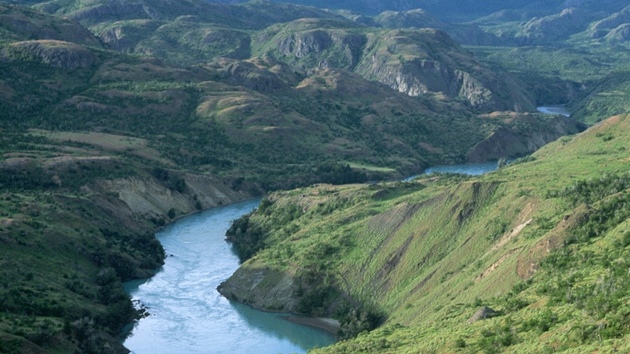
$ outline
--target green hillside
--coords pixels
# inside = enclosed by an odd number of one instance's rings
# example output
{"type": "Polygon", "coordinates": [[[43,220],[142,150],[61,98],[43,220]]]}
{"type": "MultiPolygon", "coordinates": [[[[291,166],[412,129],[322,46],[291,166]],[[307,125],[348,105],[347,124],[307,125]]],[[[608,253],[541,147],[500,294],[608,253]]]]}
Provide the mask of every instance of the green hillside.
{"type": "Polygon", "coordinates": [[[626,351],[629,320],[627,312],[627,261],[628,207],[627,142],[630,116],[614,116],[584,133],[555,142],[525,160],[518,161],[484,177],[440,176],[407,183],[385,183],[339,187],[324,185],[288,192],[274,193],[266,199],[256,213],[234,224],[230,237],[248,260],[220,289],[223,293],[255,306],[336,317],[342,322],[342,334],[357,333],[383,322],[378,329],[320,351],[338,353],[373,352],[531,352],[557,351],[585,352],[600,347],[626,351]],[[472,323],[466,322],[482,305],[495,309],[495,317],[472,323]],[[272,294],[293,294],[291,299],[279,299],[272,294]],[[253,274],[264,279],[251,284],[253,274]]]}
{"type": "MultiPolygon", "coordinates": [[[[496,344],[509,317],[520,323],[510,344],[526,346],[535,336],[538,300],[552,304],[553,334],[560,345],[577,346],[561,329],[580,329],[585,348],[599,338],[614,342],[627,333],[624,306],[585,304],[582,289],[563,303],[558,290],[539,285],[555,273],[542,262],[548,248],[570,243],[568,257],[589,258],[587,251],[617,257],[562,282],[596,287],[599,274],[621,284],[623,279],[606,269],[623,257],[603,246],[627,245],[620,221],[626,211],[610,216],[610,203],[626,203],[613,194],[625,189],[626,117],[609,120],[577,138],[565,138],[527,159],[484,178],[446,176],[408,183],[350,184],[397,179],[432,165],[523,156],[560,137],[586,129],[578,120],[534,113],[537,104],[569,103],[578,118],[588,123],[625,111],[627,56],[621,44],[576,36],[561,40],[570,48],[461,47],[447,32],[463,36],[488,31],[477,44],[494,45],[499,33],[493,24],[448,25],[423,13],[387,14],[363,22],[348,14],[290,4],[258,1],[229,5],[196,0],[115,1],[51,0],[0,4],[0,353],[83,352],[125,353],[116,337],[123,326],[139,316],[120,282],[150,276],[164,261],[164,252],[151,233],[180,216],[278,190],[300,189],[270,194],[255,215],[234,225],[230,236],[249,260],[221,290],[230,297],[262,307],[339,318],[344,339],[381,325],[376,331],[330,349],[343,352],[366,348],[416,351],[423,345],[451,350],[453,343],[477,350],[496,344]],[[502,315],[471,327],[461,324],[482,303],[497,309],[502,315]],[[247,291],[252,268],[264,273],[266,281],[247,291]],[[531,278],[534,263],[541,269],[521,291],[507,296],[512,287],[531,278]],[[391,25],[399,16],[412,16],[403,29],[391,25]],[[418,21],[442,24],[442,29],[417,28],[418,21]],[[267,295],[275,288],[288,296],[281,300],[267,295]],[[614,193],[603,187],[610,183],[621,186],[614,193]],[[581,47],[599,43],[600,47],[582,51],[581,47]]],[[[608,27],[617,17],[609,13],[597,27],[623,40],[623,29],[608,27]]],[[[600,293],[623,303],[622,285],[600,293]]],[[[543,335],[541,346],[557,343],[543,335]]],[[[568,266],[563,258],[548,266],[568,266]]]]}
{"type": "MultiPolygon", "coordinates": [[[[371,166],[405,174],[432,164],[464,161],[477,144],[501,127],[528,137],[522,121],[486,119],[478,115],[479,110],[506,109],[532,110],[527,93],[507,74],[486,69],[440,31],[412,30],[399,33],[364,28],[343,20],[301,20],[273,26],[255,34],[237,28],[213,30],[211,25],[182,19],[163,23],[138,19],[99,25],[98,33],[127,28],[140,37],[128,40],[158,56],[161,50],[165,61],[152,57],[118,53],[97,46],[97,39],[89,36],[77,43],[62,31],[50,36],[48,29],[59,19],[17,7],[5,7],[5,17],[25,21],[33,33],[24,33],[18,27],[2,26],[9,34],[1,52],[3,73],[0,102],[6,118],[1,122],[4,129],[38,129],[79,132],[93,131],[144,139],[156,154],[143,163],[163,163],[232,178],[246,178],[269,189],[302,185],[315,181],[318,165],[327,162],[371,166]],[[311,36],[312,28],[319,28],[323,38],[340,38],[338,43],[319,51],[319,38],[303,49],[310,53],[306,58],[296,53],[281,55],[291,40],[311,36]],[[190,42],[166,42],[150,33],[188,37],[204,35],[214,38],[212,46],[203,46],[194,52],[190,42]],[[249,48],[251,57],[221,58],[215,57],[239,52],[240,48],[249,48]],[[390,72],[405,78],[397,83],[387,82],[390,72]],[[314,62],[328,60],[330,68],[316,68],[314,62]],[[188,67],[174,66],[181,61],[199,63],[188,67]],[[466,131],[462,138],[456,141],[446,137],[466,131]],[[368,64],[372,54],[379,58],[379,65],[368,64]],[[147,28],[154,32],[143,34],[137,28],[147,28]],[[256,37],[250,48],[247,38],[256,37]],[[242,39],[245,47],[237,47],[242,39]],[[388,48],[399,48],[390,53],[388,48]]],[[[549,126],[551,134],[542,139],[543,143],[581,127],[571,122],[558,122],[543,116],[533,116],[525,126],[549,126]]],[[[528,148],[511,149],[509,155],[529,153],[541,143],[532,143],[528,148]]],[[[281,19],[302,15],[293,5],[281,19]]],[[[238,12],[255,4],[234,7],[238,12]]]]}

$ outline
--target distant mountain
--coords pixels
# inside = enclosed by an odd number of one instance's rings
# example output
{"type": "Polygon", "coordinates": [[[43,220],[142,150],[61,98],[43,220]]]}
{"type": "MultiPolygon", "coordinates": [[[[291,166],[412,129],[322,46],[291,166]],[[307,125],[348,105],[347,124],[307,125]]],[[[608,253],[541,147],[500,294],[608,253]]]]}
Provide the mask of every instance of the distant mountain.
{"type": "MultiPolygon", "coordinates": [[[[271,178],[264,172],[302,161],[305,165],[328,159],[378,164],[402,171],[410,171],[428,163],[464,160],[468,149],[505,124],[477,120],[471,108],[478,112],[497,110],[533,110],[531,98],[509,74],[486,69],[442,32],[433,30],[394,30],[365,27],[340,16],[312,9],[263,3],[261,18],[277,17],[284,21],[306,11],[311,15],[319,14],[322,18],[285,22],[257,31],[220,27],[212,23],[201,23],[189,14],[170,21],[145,19],[146,13],[133,13],[140,18],[111,22],[108,16],[101,23],[98,17],[83,18],[100,37],[100,42],[74,22],[12,6],[5,7],[3,24],[10,24],[21,18],[28,19],[22,27],[45,29],[23,33],[20,27],[1,26],[11,40],[0,49],[1,65],[5,74],[1,87],[0,103],[5,113],[4,127],[11,127],[6,119],[18,122],[22,128],[106,131],[145,138],[153,142],[163,158],[186,168],[211,170],[229,175],[239,175],[242,164],[262,165],[257,179],[265,183],[271,178]],[[77,25],[77,30],[59,33],[50,39],[46,28],[62,28],[77,25]],[[153,56],[129,56],[102,49],[101,43],[120,51],[153,56]],[[466,137],[457,141],[448,138],[452,131],[467,131],[466,137]],[[158,139],[165,131],[176,135],[171,139],[158,139]],[[230,160],[203,156],[231,156],[230,160]],[[188,67],[179,67],[172,64],[194,64],[188,67]],[[192,133],[197,138],[180,138],[192,133]],[[214,137],[210,144],[204,136],[214,137]]],[[[281,173],[275,172],[274,186],[305,183],[314,176],[307,174],[304,181],[292,180],[304,171],[287,169],[281,173]]],[[[255,5],[247,4],[232,8],[224,4],[224,11],[254,13],[255,5]]],[[[155,1],[152,8],[167,8],[155,1]]]]}
{"type": "Polygon", "coordinates": [[[577,40],[585,40],[603,38],[613,29],[627,21],[627,3],[620,1],[611,0],[603,2],[583,1],[567,1],[558,8],[550,8],[546,11],[541,11],[541,8],[533,8],[529,7],[517,10],[503,10],[477,19],[473,23],[482,27],[487,31],[505,40],[511,40],[520,46],[558,44],[573,38],[577,40]],[[611,27],[614,23],[618,25],[611,27]]]}
{"type": "Polygon", "coordinates": [[[532,99],[508,73],[488,70],[441,31],[419,30],[420,27],[441,27],[460,37],[463,42],[481,44],[496,44],[499,39],[473,26],[461,26],[449,25],[420,10],[398,13],[386,12],[375,18],[375,23],[382,23],[385,27],[408,28],[403,31],[383,30],[355,22],[339,14],[315,8],[262,1],[257,1],[236,5],[212,4],[197,0],[182,0],[171,6],[164,1],[140,2],[128,0],[107,1],[101,0],[73,7],[65,6],[63,0],[55,0],[39,4],[35,7],[55,14],[62,14],[83,24],[99,37],[106,46],[124,53],[147,55],[163,59],[175,65],[189,65],[208,62],[220,57],[242,60],[267,55],[306,71],[316,68],[332,68],[353,71],[368,79],[384,83],[395,90],[413,96],[424,94],[438,94],[450,99],[463,99],[472,107],[479,110],[505,110],[530,111],[534,109],[532,99]]]}
{"type": "Polygon", "coordinates": [[[546,9],[559,8],[562,4],[564,0],[542,1],[537,2],[533,5],[529,0],[511,0],[507,1],[495,0],[484,1],[482,2],[471,0],[449,0],[445,1],[427,0],[395,0],[391,1],[375,0],[342,0],[338,1],[324,0],[284,0],[283,2],[334,9],[345,9],[368,15],[376,15],[385,11],[406,11],[419,8],[424,9],[434,14],[441,19],[451,21],[464,21],[490,14],[497,11],[508,9],[517,9],[529,6],[535,6],[546,9]]]}
{"type": "Polygon", "coordinates": [[[386,28],[433,28],[442,30],[448,33],[456,42],[466,45],[505,45],[509,43],[491,34],[484,31],[475,25],[463,24],[451,24],[438,19],[434,16],[426,11],[421,9],[415,9],[406,11],[385,11],[374,17],[374,22],[386,28]]]}
{"type": "Polygon", "coordinates": [[[252,46],[255,55],[268,55],[304,70],[319,68],[339,68],[355,72],[368,79],[378,81],[410,96],[418,96],[431,93],[442,95],[449,98],[466,100],[472,108],[484,110],[506,110],[525,111],[532,110],[533,106],[527,94],[519,88],[519,84],[506,73],[496,73],[485,68],[443,32],[429,29],[383,30],[352,26],[346,23],[316,20],[300,20],[271,27],[255,36],[252,46]]]}
{"type": "MultiPolygon", "coordinates": [[[[337,184],[399,178],[436,164],[485,160],[527,154],[562,135],[579,132],[584,126],[568,118],[534,113],[534,97],[507,71],[486,66],[440,29],[416,28],[426,21],[442,25],[421,11],[382,16],[383,26],[344,13],[288,4],[259,1],[235,5],[211,3],[199,0],[93,0],[89,1],[53,0],[26,7],[8,3],[0,6],[0,252],[0,351],[45,352],[126,353],[115,336],[138,315],[120,282],[149,276],[164,262],[165,253],[151,232],[180,216],[271,191],[321,183],[337,184]],[[388,28],[399,16],[409,16],[408,29],[388,28]]],[[[389,198],[387,190],[375,198],[389,198]]],[[[446,30],[467,28],[444,25],[446,30]]]]}

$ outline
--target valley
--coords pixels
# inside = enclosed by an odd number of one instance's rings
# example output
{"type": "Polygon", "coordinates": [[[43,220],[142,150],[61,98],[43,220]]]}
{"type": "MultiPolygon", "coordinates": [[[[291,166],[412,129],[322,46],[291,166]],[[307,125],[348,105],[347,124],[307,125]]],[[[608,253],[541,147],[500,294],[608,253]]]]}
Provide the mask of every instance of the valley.
{"type": "Polygon", "coordinates": [[[340,342],[322,352],[470,352],[590,350],[598,346],[623,351],[629,323],[623,290],[626,247],[628,69],[627,6],[621,1],[548,2],[537,7],[528,1],[490,2],[473,10],[461,1],[437,3],[429,1],[386,2],[232,1],[55,0],[49,1],[0,1],[0,353],[82,352],[125,353],[117,334],[138,316],[121,282],[152,276],[167,256],[153,233],[183,216],[259,196],[266,196],[256,212],[235,222],[227,234],[244,264],[219,289],[226,297],[264,309],[335,318],[341,322],[340,342]],[[410,182],[395,182],[433,166],[500,160],[517,160],[488,175],[474,177],[451,174],[422,177],[410,182]],[[493,308],[497,316],[468,325],[466,321],[481,305],[493,308]],[[543,114],[539,107],[563,107],[572,114],[543,114]],[[566,297],[552,284],[562,284],[566,297]],[[587,301],[586,292],[600,294],[587,301]]]}

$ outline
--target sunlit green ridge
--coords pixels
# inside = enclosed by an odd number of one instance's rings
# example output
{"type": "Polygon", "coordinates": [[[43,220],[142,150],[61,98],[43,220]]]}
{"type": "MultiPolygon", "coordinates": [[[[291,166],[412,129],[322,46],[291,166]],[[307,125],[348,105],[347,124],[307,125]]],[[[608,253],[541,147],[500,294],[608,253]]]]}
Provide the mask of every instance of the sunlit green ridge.
{"type": "MultiPolygon", "coordinates": [[[[472,178],[442,176],[413,182],[341,187],[323,186],[272,194],[265,207],[250,216],[246,233],[258,232],[260,249],[232,278],[236,283],[248,287],[248,273],[264,269],[269,280],[246,292],[238,292],[238,284],[224,286],[242,301],[273,306],[274,296],[288,281],[274,283],[280,273],[293,277],[294,301],[277,304],[340,318],[343,330],[356,329],[345,311],[339,312],[340,304],[382,316],[384,324],[378,329],[320,352],[343,352],[503,351],[586,350],[599,347],[623,349],[629,323],[623,308],[616,305],[627,300],[622,289],[626,275],[628,201],[627,146],[629,116],[616,116],[579,135],[563,138],[522,161],[518,161],[484,177],[472,178]],[[497,311],[497,317],[473,323],[466,322],[483,304],[497,311]],[[315,268],[323,282],[312,283],[303,277],[315,268]],[[323,302],[312,303],[311,294],[322,296],[323,302]],[[596,291],[597,296],[589,300],[585,292],[596,291]],[[601,288],[602,282],[609,282],[613,288],[601,288]]],[[[239,233],[233,236],[238,246],[239,233]]]]}
{"type": "Polygon", "coordinates": [[[51,0],[0,4],[0,352],[125,352],[116,337],[121,327],[138,316],[120,285],[123,280],[150,276],[166,256],[151,233],[183,215],[279,190],[300,189],[270,194],[257,214],[236,224],[230,237],[241,242],[243,259],[253,256],[222,290],[227,296],[262,307],[339,318],[344,339],[378,326],[376,331],[330,349],[339,351],[498,350],[587,350],[602,340],[609,349],[622,342],[627,331],[623,277],[615,271],[625,267],[625,187],[628,44],[625,32],[628,11],[622,1],[583,1],[570,10],[553,0],[534,10],[523,1],[489,2],[473,11],[460,3],[406,2],[434,7],[421,10],[384,6],[378,1],[360,2],[365,14],[257,0],[234,5],[196,0],[51,0]],[[566,138],[485,178],[443,177],[404,184],[378,181],[398,180],[432,165],[526,156],[559,137],[576,133],[601,120],[586,134],[566,138]],[[499,317],[469,325],[463,324],[482,303],[499,311],[499,317]],[[535,106],[564,105],[571,117],[538,114],[535,106]],[[452,16],[434,12],[459,4],[452,16]],[[252,268],[266,280],[255,285],[252,268]],[[552,249],[568,250],[544,260],[552,249]],[[561,295],[554,283],[571,290],[561,295]],[[282,300],[271,295],[274,289],[284,294],[282,300]],[[347,184],[343,188],[318,183],[347,184]],[[404,11],[376,14],[384,9],[404,11]]]}

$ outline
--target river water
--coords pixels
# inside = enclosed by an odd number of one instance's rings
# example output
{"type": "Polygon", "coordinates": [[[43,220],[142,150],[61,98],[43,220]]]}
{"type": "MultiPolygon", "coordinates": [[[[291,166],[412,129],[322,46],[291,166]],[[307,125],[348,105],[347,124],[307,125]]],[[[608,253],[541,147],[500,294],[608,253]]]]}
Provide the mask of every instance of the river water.
{"type": "MultiPolygon", "coordinates": [[[[469,175],[482,175],[493,171],[498,168],[497,162],[475,163],[470,163],[450,165],[441,165],[428,168],[424,171],[423,175],[429,175],[435,173],[457,173],[469,175]]],[[[539,112],[547,114],[558,114],[568,117],[572,114],[563,106],[542,106],[536,108],[539,112]]],[[[410,181],[422,175],[415,175],[404,179],[403,181],[410,181]]],[[[510,162],[512,159],[507,161],[510,162]]]]}
{"type": "Polygon", "coordinates": [[[424,175],[428,175],[436,173],[456,173],[476,176],[477,175],[482,175],[493,171],[498,168],[498,161],[493,162],[477,163],[470,163],[450,165],[440,165],[427,168],[422,174],[418,175],[414,175],[404,179],[404,182],[410,181],[416,178],[424,175]]]}
{"type": "MultiPolygon", "coordinates": [[[[232,221],[256,208],[260,200],[254,200],[209,210],[184,218],[168,226],[156,235],[169,255],[164,265],[156,275],[149,279],[127,282],[125,287],[132,297],[147,307],[150,315],[138,322],[124,342],[125,346],[135,354],[148,354],[193,353],[216,354],[248,353],[267,354],[304,353],[311,348],[327,346],[335,342],[335,338],[326,332],[310,327],[298,325],[284,320],[280,314],[267,313],[227,300],[216,291],[216,287],[236,271],[239,265],[239,260],[225,240],[225,233],[232,221]]],[[[472,175],[481,175],[497,169],[497,162],[436,166],[427,169],[424,174],[439,173],[460,173],[472,175]]],[[[541,113],[571,115],[562,107],[537,107],[541,113]]],[[[404,180],[410,180],[418,176],[413,176],[404,180]]]]}
{"type": "Polygon", "coordinates": [[[139,321],[123,344],[135,354],[199,353],[210,354],[257,353],[261,354],[304,353],[310,349],[335,343],[334,337],[318,329],[294,324],[283,319],[280,314],[267,313],[227,300],[216,291],[216,287],[230,276],[239,267],[239,260],[225,240],[225,233],[232,221],[256,208],[260,200],[254,200],[213,209],[179,220],[156,234],[169,256],[161,270],[150,279],[125,283],[126,290],[146,307],[151,315],[139,321]]]}
{"type": "Polygon", "coordinates": [[[537,107],[537,110],[542,113],[549,114],[555,114],[564,115],[562,116],[570,117],[571,113],[569,111],[568,112],[564,106],[540,106],[542,107],[537,107]]]}

